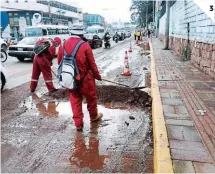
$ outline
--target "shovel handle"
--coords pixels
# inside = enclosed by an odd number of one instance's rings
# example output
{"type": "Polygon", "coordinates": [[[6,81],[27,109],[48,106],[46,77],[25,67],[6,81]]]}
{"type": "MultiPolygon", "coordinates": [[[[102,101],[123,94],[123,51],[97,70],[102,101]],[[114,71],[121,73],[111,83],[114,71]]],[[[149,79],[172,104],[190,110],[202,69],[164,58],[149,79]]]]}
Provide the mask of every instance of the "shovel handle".
{"type": "Polygon", "coordinates": [[[55,72],[51,69],[52,73],[54,74],[57,79],[58,79],[58,77],[55,72]]]}
{"type": "Polygon", "coordinates": [[[126,87],[130,87],[127,85],[126,85],[116,82],[110,80],[104,79],[101,80],[105,81],[115,84],[126,87]]]}

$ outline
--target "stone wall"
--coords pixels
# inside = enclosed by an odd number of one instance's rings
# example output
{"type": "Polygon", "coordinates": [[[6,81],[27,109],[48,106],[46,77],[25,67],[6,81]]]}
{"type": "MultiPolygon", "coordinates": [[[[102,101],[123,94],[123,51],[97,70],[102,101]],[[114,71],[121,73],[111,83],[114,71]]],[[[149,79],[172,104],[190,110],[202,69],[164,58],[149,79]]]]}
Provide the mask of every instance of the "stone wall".
{"type": "MultiPolygon", "coordinates": [[[[187,46],[188,33],[187,29],[187,25],[189,22],[190,28],[189,38],[190,42],[189,45],[189,49],[191,53],[190,59],[193,64],[197,67],[201,69],[204,73],[208,74],[215,78],[215,57],[214,53],[215,49],[215,22],[211,19],[191,0],[186,0],[184,1],[177,1],[170,9],[170,28],[169,32],[170,36],[169,45],[175,54],[179,56],[183,56],[184,50],[187,46]]],[[[166,18],[166,15],[164,15],[160,18],[159,22],[161,29],[159,27],[159,34],[158,38],[163,42],[165,37],[163,32],[165,28],[164,22],[166,18]]]]}
{"type": "MultiPolygon", "coordinates": [[[[188,47],[190,51],[190,60],[192,64],[193,64],[202,71],[206,74],[210,75],[211,77],[215,78],[215,44],[211,44],[193,41],[191,40],[189,44],[188,43],[188,47]]],[[[173,50],[173,53],[178,56],[183,56],[184,49],[187,48],[187,39],[178,38],[172,37],[171,36],[169,41],[170,49],[173,50]]]]}

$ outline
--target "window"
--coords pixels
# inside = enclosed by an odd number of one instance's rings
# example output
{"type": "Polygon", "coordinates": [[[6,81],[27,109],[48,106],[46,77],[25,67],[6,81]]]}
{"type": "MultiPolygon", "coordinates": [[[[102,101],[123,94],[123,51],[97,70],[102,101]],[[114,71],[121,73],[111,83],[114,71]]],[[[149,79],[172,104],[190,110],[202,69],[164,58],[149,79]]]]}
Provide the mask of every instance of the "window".
{"type": "Polygon", "coordinates": [[[26,37],[37,36],[41,36],[42,35],[42,31],[41,28],[30,28],[26,29],[25,33],[26,31],[26,37]]]}
{"type": "Polygon", "coordinates": [[[19,18],[18,17],[14,17],[14,25],[19,25],[19,18]]]}
{"type": "Polygon", "coordinates": [[[98,29],[99,34],[100,33],[103,33],[104,31],[104,29],[98,29]]]}
{"type": "Polygon", "coordinates": [[[57,29],[50,29],[49,27],[48,32],[48,34],[51,35],[57,35],[57,29]]]}
{"type": "Polygon", "coordinates": [[[14,19],[13,18],[9,18],[9,21],[10,25],[14,25],[14,19]]]}
{"type": "Polygon", "coordinates": [[[11,13],[9,13],[10,18],[12,16],[14,15],[11,13]]]}
{"type": "Polygon", "coordinates": [[[18,13],[14,13],[14,16],[18,16],[18,13]]]}
{"type": "Polygon", "coordinates": [[[42,29],[43,36],[46,36],[47,34],[47,30],[46,29],[42,29]]]}
{"type": "Polygon", "coordinates": [[[31,38],[33,37],[26,37],[20,41],[20,44],[29,45],[35,45],[36,41],[37,43],[38,38],[33,38],[35,37],[31,38]]]}
{"type": "Polygon", "coordinates": [[[57,34],[61,34],[59,35],[64,34],[69,34],[69,30],[67,29],[57,29],[57,34]]]}
{"type": "Polygon", "coordinates": [[[28,14],[30,13],[26,13],[26,16],[30,15],[28,14]]]}
{"type": "Polygon", "coordinates": [[[31,21],[29,16],[27,16],[26,19],[26,24],[30,26],[31,25],[31,21]]]}

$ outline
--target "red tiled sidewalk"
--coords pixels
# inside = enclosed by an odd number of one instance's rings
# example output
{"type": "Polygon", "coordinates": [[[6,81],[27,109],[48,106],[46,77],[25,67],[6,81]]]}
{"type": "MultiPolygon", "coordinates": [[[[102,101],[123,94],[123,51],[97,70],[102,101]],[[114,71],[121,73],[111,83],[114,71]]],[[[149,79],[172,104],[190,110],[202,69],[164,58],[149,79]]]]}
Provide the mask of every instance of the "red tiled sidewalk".
{"type": "Polygon", "coordinates": [[[215,80],[202,73],[190,63],[183,61],[178,57],[173,55],[170,50],[163,50],[163,43],[157,39],[153,39],[152,43],[159,86],[162,102],[170,147],[171,155],[173,162],[174,171],[178,173],[211,173],[215,173],[215,80]]]}

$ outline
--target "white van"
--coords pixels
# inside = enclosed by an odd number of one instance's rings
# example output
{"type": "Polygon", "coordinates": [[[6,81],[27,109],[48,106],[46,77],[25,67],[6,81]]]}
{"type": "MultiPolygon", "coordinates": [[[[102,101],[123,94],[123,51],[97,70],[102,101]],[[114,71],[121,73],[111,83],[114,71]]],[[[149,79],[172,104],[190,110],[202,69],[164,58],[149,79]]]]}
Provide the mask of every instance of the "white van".
{"type": "MultiPolygon", "coordinates": [[[[55,39],[53,38],[57,37],[61,38],[62,43],[64,41],[62,40],[69,38],[69,29],[67,26],[53,25],[40,25],[36,26],[28,27],[25,32],[25,38],[24,38],[16,45],[11,46],[10,45],[8,54],[11,56],[15,57],[20,61],[24,61],[25,58],[29,58],[33,59],[34,58],[34,54],[33,49],[35,44],[39,39],[44,38],[50,38],[55,39]]],[[[58,51],[58,47],[56,50],[56,55],[58,51]]]]}
{"type": "Polygon", "coordinates": [[[93,34],[97,35],[101,38],[103,38],[105,34],[105,28],[101,26],[97,25],[93,25],[95,26],[91,26],[86,29],[87,35],[86,33],[86,37],[88,34],[92,35],[93,34]]]}

